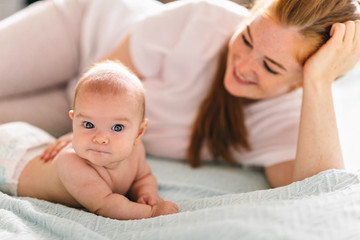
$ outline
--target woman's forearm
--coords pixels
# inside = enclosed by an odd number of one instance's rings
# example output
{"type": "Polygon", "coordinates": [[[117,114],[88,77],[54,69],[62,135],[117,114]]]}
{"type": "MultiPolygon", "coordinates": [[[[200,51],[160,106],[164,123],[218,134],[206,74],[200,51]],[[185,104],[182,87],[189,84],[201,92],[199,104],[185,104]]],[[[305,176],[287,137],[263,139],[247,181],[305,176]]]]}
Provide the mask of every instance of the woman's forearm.
{"type": "Polygon", "coordinates": [[[331,84],[322,84],[321,81],[311,81],[311,79],[304,79],[304,88],[300,122],[299,134],[297,151],[293,177],[294,181],[302,180],[306,178],[328,169],[340,169],[344,168],[344,164],[342,154],[337,128],[336,119],[333,103],[331,84]]]}
{"type": "Polygon", "coordinates": [[[333,81],[338,77],[343,75],[354,67],[360,58],[360,20],[355,21],[348,21],[344,23],[335,23],[332,27],[330,33],[330,39],[315,52],[305,63],[303,69],[303,97],[297,151],[293,175],[293,181],[297,181],[311,176],[328,169],[343,169],[344,165],[337,127],[331,87],[333,81]]]}

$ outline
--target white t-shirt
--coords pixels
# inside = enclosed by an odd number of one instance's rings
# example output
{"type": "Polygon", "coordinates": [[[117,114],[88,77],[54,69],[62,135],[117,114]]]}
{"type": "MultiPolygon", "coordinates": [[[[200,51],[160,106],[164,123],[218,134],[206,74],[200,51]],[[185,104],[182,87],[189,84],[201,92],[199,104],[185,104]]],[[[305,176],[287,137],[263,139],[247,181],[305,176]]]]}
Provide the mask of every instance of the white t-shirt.
{"type": "MultiPolygon", "coordinates": [[[[244,8],[229,1],[180,1],[161,6],[161,10],[147,17],[135,25],[131,33],[130,51],[133,63],[142,76],[146,94],[146,116],[149,120],[149,124],[143,139],[148,154],[166,158],[185,159],[187,149],[190,139],[192,124],[197,115],[198,108],[210,87],[216,68],[220,50],[227,42],[237,26],[250,13],[244,8]]],[[[246,165],[267,166],[286,161],[295,159],[301,102],[301,90],[278,97],[254,103],[245,107],[246,123],[252,150],[248,152],[240,152],[234,151],[234,155],[239,163],[246,165]]],[[[211,157],[205,149],[203,156],[203,160],[210,160],[211,157]]]]}

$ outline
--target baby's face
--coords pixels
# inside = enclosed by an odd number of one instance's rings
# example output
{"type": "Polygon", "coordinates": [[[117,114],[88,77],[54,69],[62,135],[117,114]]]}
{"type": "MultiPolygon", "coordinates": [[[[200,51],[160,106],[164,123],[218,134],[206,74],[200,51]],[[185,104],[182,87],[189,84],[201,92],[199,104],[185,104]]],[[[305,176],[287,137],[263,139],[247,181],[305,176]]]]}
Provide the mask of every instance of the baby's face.
{"type": "Polygon", "coordinates": [[[142,118],[140,111],[139,101],[134,101],[134,96],[126,93],[114,95],[112,94],[101,95],[97,93],[82,92],[77,99],[74,112],[69,114],[73,121],[73,146],[77,154],[81,157],[88,160],[95,165],[110,168],[116,167],[122,161],[129,157],[132,151],[137,139],[142,118]]]}

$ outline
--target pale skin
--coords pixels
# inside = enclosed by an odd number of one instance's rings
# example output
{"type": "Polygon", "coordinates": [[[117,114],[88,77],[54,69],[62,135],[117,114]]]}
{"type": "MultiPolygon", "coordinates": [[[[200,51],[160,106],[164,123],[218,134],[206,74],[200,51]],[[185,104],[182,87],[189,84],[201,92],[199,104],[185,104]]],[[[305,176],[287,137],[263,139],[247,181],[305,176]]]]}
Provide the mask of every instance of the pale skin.
{"type": "Polygon", "coordinates": [[[60,151],[53,161],[46,163],[38,157],[28,163],[20,175],[18,187],[18,195],[37,198],[63,204],[72,207],[84,207],[91,212],[103,216],[122,220],[147,218],[179,212],[177,205],[171,202],[165,201],[158,196],[158,188],[156,180],[145,158],[145,151],[141,139],[147,125],[147,120],[142,120],[136,102],[126,94],[109,94],[89,93],[85,91],[78,94],[75,111],[70,111],[69,115],[73,122],[73,128],[74,134],[72,142],[60,151]],[[129,200],[126,195],[130,196],[133,201],[129,200]]]}
{"type": "MultiPolygon", "coordinates": [[[[337,23],[332,26],[331,33],[331,39],[325,44],[303,64],[296,60],[298,56],[306,53],[311,43],[299,35],[297,29],[281,27],[270,15],[262,15],[240,29],[234,34],[229,43],[229,50],[227,67],[224,79],[224,84],[229,93],[236,96],[257,100],[278,96],[303,85],[303,98],[296,158],[264,168],[267,178],[272,187],[283,186],[306,178],[328,169],[343,169],[344,167],[338,134],[332,96],[331,85],[334,80],[354,67],[360,57],[360,21],[351,21],[344,23],[337,23]]],[[[118,59],[136,73],[138,72],[132,62],[129,50],[129,45],[131,34],[129,34],[107,58],[112,59],[118,59]]],[[[51,159],[61,147],[62,142],[71,140],[71,133],[46,150],[43,155],[44,160],[51,159]]]]}

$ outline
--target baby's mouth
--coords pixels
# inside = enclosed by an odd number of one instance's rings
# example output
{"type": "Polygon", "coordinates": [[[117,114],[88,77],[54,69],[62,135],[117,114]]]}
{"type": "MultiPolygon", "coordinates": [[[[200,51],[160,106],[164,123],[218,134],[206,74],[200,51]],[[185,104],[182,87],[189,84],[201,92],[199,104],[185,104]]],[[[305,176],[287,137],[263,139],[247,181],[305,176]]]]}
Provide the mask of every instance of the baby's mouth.
{"type": "Polygon", "coordinates": [[[89,149],[89,151],[99,154],[111,154],[108,152],[96,149],[89,149]]]}

